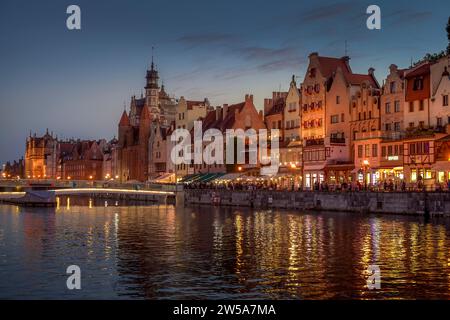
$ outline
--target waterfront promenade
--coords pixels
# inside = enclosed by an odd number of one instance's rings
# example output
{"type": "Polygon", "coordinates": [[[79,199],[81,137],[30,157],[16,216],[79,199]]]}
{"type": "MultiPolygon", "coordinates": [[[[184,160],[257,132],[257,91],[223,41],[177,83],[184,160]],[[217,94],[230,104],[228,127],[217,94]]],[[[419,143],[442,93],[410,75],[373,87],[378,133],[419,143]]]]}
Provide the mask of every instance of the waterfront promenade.
{"type": "Polygon", "coordinates": [[[263,190],[238,190],[216,189],[184,189],[184,204],[197,205],[234,206],[241,207],[268,208],[281,209],[314,210],[339,211],[365,213],[400,214],[423,215],[441,215],[450,216],[450,192],[413,192],[409,191],[401,192],[342,191],[338,192],[322,191],[285,191],[263,190]]]}

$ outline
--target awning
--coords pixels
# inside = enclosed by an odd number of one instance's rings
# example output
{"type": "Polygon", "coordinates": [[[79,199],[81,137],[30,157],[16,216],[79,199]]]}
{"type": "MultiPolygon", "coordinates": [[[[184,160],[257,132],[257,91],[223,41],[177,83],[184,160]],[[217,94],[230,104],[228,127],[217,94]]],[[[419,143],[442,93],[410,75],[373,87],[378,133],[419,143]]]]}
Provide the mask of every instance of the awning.
{"type": "Polygon", "coordinates": [[[197,174],[189,180],[187,181],[183,181],[186,183],[206,183],[214,180],[224,175],[224,173],[206,173],[202,174],[197,174]]]}
{"type": "Polygon", "coordinates": [[[235,180],[245,175],[243,174],[245,173],[228,173],[214,179],[214,182],[226,182],[235,180]]]}
{"type": "Polygon", "coordinates": [[[175,178],[175,174],[173,173],[164,173],[153,179],[150,181],[155,182],[162,183],[169,182],[173,182],[175,178]]]}
{"type": "Polygon", "coordinates": [[[201,175],[202,174],[190,174],[185,176],[179,181],[182,183],[187,183],[191,182],[201,175]]]}
{"type": "Polygon", "coordinates": [[[352,164],[330,164],[325,167],[326,170],[339,171],[346,171],[355,169],[355,166],[352,164]]]}
{"type": "Polygon", "coordinates": [[[304,164],[303,170],[304,172],[307,171],[319,171],[324,169],[325,165],[326,164],[320,164],[312,165],[304,164]]]}

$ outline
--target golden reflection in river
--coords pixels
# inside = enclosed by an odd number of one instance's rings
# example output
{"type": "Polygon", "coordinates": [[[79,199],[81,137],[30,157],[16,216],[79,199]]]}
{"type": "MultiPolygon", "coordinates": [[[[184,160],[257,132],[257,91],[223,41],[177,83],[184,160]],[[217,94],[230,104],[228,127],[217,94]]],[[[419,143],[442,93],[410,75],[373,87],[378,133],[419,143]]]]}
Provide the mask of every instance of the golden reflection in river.
{"type": "MultiPolygon", "coordinates": [[[[11,216],[6,213],[1,214],[0,237],[3,247],[19,253],[10,267],[23,264],[22,269],[56,268],[52,274],[59,274],[61,266],[74,261],[80,264],[93,281],[91,293],[103,286],[106,292],[129,297],[194,299],[215,298],[258,299],[262,298],[295,299],[357,298],[362,299],[450,298],[450,227],[448,221],[436,219],[429,223],[419,217],[397,216],[371,216],[346,213],[304,213],[269,210],[254,210],[210,207],[189,208],[160,205],[142,206],[105,205],[104,200],[67,198],[61,197],[57,209],[20,209],[20,214],[15,214],[15,207],[10,207],[11,216]],[[379,265],[381,270],[381,291],[368,290],[366,286],[367,269],[370,264],[379,265]]],[[[88,284],[84,292],[90,292],[88,284]]]]}

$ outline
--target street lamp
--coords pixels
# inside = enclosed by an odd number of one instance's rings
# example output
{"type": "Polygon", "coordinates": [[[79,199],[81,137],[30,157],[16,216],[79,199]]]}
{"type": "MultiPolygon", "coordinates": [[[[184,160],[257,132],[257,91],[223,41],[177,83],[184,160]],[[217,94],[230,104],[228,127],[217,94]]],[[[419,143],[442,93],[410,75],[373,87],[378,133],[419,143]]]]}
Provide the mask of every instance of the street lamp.
{"type": "Polygon", "coordinates": [[[364,173],[364,179],[365,189],[367,190],[368,181],[367,176],[367,171],[369,167],[369,160],[365,159],[364,161],[363,159],[364,173]]]}

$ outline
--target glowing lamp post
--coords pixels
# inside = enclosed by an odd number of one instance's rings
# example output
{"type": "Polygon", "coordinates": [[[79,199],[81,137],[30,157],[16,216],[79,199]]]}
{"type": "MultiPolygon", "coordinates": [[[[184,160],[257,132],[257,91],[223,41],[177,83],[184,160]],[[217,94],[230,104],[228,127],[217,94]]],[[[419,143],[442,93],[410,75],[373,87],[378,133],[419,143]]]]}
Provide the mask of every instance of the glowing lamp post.
{"type": "Polygon", "coordinates": [[[367,189],[368,181],[367,176],[367,172],[369,168],[370,162],[369,164],[369,160],[365,159],[366,160],[363,160],[364,176],[364,181],[366,191],[367,189]]]}

